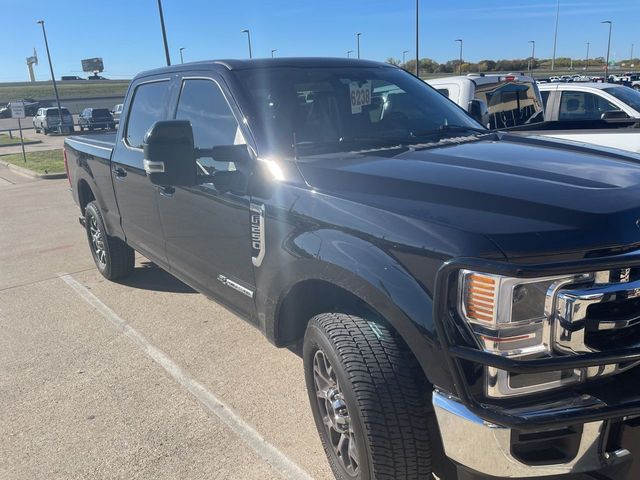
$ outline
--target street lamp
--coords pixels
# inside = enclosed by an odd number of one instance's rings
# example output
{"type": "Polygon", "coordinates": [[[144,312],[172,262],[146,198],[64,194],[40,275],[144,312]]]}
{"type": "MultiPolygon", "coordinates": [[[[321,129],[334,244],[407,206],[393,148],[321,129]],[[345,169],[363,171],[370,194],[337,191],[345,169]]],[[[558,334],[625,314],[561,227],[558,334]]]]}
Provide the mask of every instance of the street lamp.
{"type": "Polygon", "coordinates": [[[353,50],[348,50],[347,53],[347,58],[350,58],[350,54],[353,53],[353,50]]]}
{"type": "Polygon", "coordinates": [[[181,62],[182,64],[184,63],[183,56],[183,50],[185,50],[185,47],[182,47],[179,49],[181,62]]]}
{"type": "Polygon", "coordinates": [[[633,62],[633,55],[634,49],[634,45],[632,42],[631,46],[630,63],[630,67],[633,62]]]}
{"type": "Polygon", "coordinates": [[[608,24],[609,26],[609,30],[608,43],[606,60],[605,71],[605,82],[608,82],[608,78],[609,66],[610,51],[611,41],[612,25],[612,21],[603,21],[602,24],[608,24]]]}
{"type": "Polygon", "coordinates": [[[51,76],[55,95],[58,112],[59,120],[59,133],[62,133],[62,123],[63,125],[61,107],[58,91],[51,59],[48,43],[47,37],[43,20],[36,22],[41,25],[43,33],[47,55],[50,68],[51,76]]]}
{"type": "Polygon", "coordinates": [[[274,53],[278,50],[276,49],[271,49],[271,58],[274,58],[274,53]]]}
{"type": "Polygon", "coordinates": [[[248,44],[249,58],[252,59],[252,55],[251,40],[250,32],[248,29],[244,29],[240,32],[242,33],[246,33],[247,35],[248,40],[248,44]]]}
{"type": "Polygon", "coordinates": [[[361,33],[357,33],[356,35],[357,39],[357,58],[360,59],[360,39],[361,33]]]}
{"type": "Polygon", "coordinates": [[[586,60],[585,71],[588,71],[589,65],[589,56],[590,42],[586,42],[587,47],[586,56],[586,60]]]}
{"type": "Polygon", "coordinates": [[[162,7],[161,0],[158,0],[158,7],[162,33],[166,59],[167,66],[171,66],[171,63],[168,45],[165,26],[164,21],[163,11],[162,7]]]}
{"type": "Polygon", "coordinates": [[[416,24],[415,33],[415,38],[416,68],[416,77],[420,78],[419,77],[419,0],[416,0],[416,5],[415,20],[416,24]]]}
{"type": "Polygon", "coordinates": [[[531,40],[533,41],[529,41],[528,43],[532,44],[532,50],[531,59],[529,65],[529,71],[530,71],[534,68],[535,56],[535,44],[536,44],[535,40],[531,40]]]}
{"type": "Polygon", "coordinates": [[[460,44],[459,63],[459,73],[461,76],[462,72],[463,52],[463,40],[461,39],[456,39],[455,42],[459,42],[460,44]]]}
{"type": "Polygon", "coordinates": [[[560,0],[558,0],[557,3],[556,19],[555,26],[555,31],[553,45],[553,54],[551,68],[552,72],[554,70],[555,66],[557,39],[559,22],[560,0]]]}
{"type": "Polygon", "coordinates": [[[406,55],[408,52],[408,50],[404,50],[406,51],[403,51],[403,65],[407,64],[406,63],[406,55]]]}

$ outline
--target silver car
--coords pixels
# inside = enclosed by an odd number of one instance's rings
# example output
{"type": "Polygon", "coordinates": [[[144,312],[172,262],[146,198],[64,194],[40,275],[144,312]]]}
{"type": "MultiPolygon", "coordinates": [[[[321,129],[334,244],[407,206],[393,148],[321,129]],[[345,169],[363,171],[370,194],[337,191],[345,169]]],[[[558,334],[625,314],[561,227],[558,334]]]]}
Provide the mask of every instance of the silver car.
{"type": "Polygon", "coordinates": [[[74,132],[74,123],[72,115],[67,108],[62,108],[59,115],[57,107],[50,107],[46,108],[40,108],[38,110],[33,118],[33,125],[37,134],[41,132],[45,135],[52,132],[61,133],[70,133],[74,132]],[[62,120],[60,124],[60,116],[62,120]]]}

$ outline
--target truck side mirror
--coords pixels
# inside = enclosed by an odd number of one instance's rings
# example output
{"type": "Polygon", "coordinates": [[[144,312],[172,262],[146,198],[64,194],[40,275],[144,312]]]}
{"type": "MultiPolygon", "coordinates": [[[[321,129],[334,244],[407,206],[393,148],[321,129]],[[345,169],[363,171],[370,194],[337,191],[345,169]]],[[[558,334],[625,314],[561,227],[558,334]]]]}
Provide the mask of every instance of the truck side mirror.
{"type": "Polygon", "coordinates": [[[477,99],[473,99],[469,101],[468,108],[469,115],[485,127],[489,128],[490,118],[487,103],[481,100],[477,99]]]}
{"type": "Polygon", "coordinates": [[[144,168],[152,184],[170,186],[190,186],[196,184],[196,157],[193,132],[190,122],[185,120],[167,120],[155,122],[145,135],[143,143],[144,159],[144,168]]]}
{"type": "Polygon", "coordinates": [[[602,112],[601,119],[602,120],[622,119],[626,119],[630,117],[623,111],[621,110],[611,110],[609,111],[602,112]]]}

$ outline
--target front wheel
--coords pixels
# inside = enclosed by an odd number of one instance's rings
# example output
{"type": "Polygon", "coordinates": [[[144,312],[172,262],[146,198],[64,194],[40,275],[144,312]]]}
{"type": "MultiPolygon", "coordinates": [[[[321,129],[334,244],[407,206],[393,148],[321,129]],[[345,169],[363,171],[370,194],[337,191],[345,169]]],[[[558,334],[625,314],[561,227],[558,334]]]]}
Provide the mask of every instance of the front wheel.
{"type": "Polygon", "coordinates": [[[123,241],[117,238],[107,235],[102,216],[96,203],[90,201],[85,210],[85,221],[87,237],[93,258],[97,268],[104,277],[110,280],[114,280],[125,276],[132,272],[134,268],[135,258],[134,250],[123,241]]]}
{"type": "Polygon", "coordinates": [[[380,322],[371,322],[356,316],[338,313],[327,313],[316,316],[309,322],[304,339],[303,358],[307,390],[317,429],[334,475],[340,480],[417,480],[431,477],[431,444],[429,432],[429,421],[433,411],[428,403],[429,388],[425,377],[409,350],[396,333],[380,322]]]}

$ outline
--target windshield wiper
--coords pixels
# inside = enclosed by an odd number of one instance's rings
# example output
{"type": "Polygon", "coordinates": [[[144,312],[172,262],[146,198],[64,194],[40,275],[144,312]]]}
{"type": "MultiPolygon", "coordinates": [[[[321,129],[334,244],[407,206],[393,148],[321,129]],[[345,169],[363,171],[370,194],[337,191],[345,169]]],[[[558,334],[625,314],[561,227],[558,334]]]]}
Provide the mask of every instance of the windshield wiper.
{"type": "Polygon", "coordinates": [[[483,128],[478,128],[469,126],[455,125],[441,125],[438,129],[421,132],[411,132],[412,137],[440,136],[440,135],[452,132],[472,132],[485,134],[492,133],[488,130],[483,128]]]}

